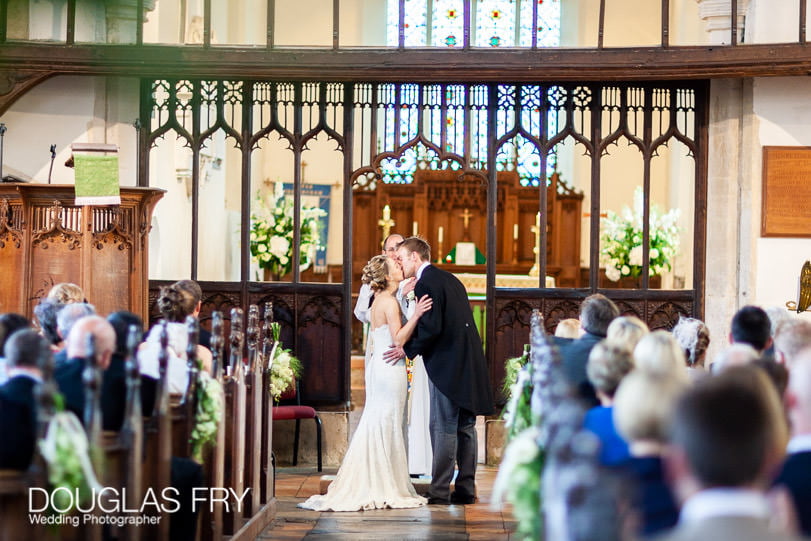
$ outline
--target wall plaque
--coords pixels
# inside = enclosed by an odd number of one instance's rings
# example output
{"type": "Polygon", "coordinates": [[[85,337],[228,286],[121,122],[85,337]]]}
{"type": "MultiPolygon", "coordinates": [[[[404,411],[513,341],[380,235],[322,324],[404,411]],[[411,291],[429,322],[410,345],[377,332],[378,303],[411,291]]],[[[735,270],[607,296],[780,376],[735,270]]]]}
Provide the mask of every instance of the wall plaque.
{"type": "Polygon", "coordinates": [[[761,237],[811,237],[811,147],[775,146],[763,146],[763,179],[761,225],[761,237]]]}

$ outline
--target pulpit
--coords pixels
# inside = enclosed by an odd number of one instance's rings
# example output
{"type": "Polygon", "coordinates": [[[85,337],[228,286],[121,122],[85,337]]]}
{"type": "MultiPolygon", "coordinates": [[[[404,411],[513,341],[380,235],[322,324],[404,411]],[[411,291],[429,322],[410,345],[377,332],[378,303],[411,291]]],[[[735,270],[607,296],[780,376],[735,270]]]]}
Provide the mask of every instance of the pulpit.
{"type": "Polygon", "coordinates": [[[121,187],[121,205],[79,206],[74,205],[74,185],[2,183],[0,187],[0,278],[0,312],[18,312],[30,317],[34,307],[55,282],[72,282],[79,285],[100,314],[123,309],[129,310],[146,319],[148,315],[148,237],[152,212],[157,201],[163,196],[164,190],[149,188],[121,187]]]}

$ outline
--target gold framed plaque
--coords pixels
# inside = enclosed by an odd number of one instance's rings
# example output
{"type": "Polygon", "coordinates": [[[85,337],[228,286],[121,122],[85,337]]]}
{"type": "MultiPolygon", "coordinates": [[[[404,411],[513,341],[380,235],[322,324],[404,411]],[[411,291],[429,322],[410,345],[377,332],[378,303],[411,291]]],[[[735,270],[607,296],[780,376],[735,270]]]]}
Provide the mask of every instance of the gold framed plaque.
{"type": "Polygon", "coordinates": [[[791,146],[763,146],[763,170],[761,232],[761,237],[811,237],[811,147],[791,146]]]}

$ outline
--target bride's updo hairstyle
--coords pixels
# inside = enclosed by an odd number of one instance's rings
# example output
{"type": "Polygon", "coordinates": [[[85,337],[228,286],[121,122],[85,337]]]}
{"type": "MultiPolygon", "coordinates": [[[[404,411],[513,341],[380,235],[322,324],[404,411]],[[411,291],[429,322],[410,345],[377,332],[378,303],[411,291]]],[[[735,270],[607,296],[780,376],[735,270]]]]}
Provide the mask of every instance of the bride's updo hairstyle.
{"type": "Polygon", "coordinates": [[[189,292],[174,285],[161,288],[159,294],[157,301],[158,308],[162,316],[169,322],[184,322],[187,316],[193,313],[196,307],[197,302],[189,292]]]}
{"type": "Polygon", "coordinates": [[[380,291],[385,290],[388,284],[387,275],[388,275],[387,258],[385,255],[376,255],[371,259],[363,269],[362,282],[370,285],[372,291],[380,291]]]}

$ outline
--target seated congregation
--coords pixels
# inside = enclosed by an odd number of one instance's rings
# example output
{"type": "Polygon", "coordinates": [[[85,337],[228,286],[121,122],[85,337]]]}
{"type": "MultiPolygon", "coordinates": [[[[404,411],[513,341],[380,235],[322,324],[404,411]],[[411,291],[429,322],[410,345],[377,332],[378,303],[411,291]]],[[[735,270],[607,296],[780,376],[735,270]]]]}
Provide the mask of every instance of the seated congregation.
{"type": "Polygon", "coordinates": [[[35,539],[125,539],[138,535],[161,539],[252,539],[266,524],[273,511],[273,461],[270,449],[272,401],[266,389],[269,379],[266,352],[270,351],[272,307],[266,305],[264,326],[259,326],[259,307],[251,307],[247,324],[258,332],[242,333],[242,309],[231,312],[230,359],[224,360],[223,314],[213,313],[213,334],[200,331],[197,320],[202,292],[196,283],[185,279],[161,290],[157,303],[163,317],[145,336],[141,317],[123,310],[101,318],[75,284],[58,284],[34,309],[37,326],[18,314],[0,314],[0,430],[4,435],[0,448],[0,539],[19,539],[33,531],[35,539]],[[239,422],[223,423],[226,413],[239,422]]]}
{"type": "MultiPolygon", "coordinates": [[[[240,310],[231,315],[231,356],[224,358],[221,315],[214,315],[212,333],[199,343],[195,318],[201,294],[184,281],[162,290],[157,303],[164,317],[142,340],[143,324],[135,314],[117,311],[102,319],[82,295],[44,298],[35,311],[37,327],[17,314],[0,314],[0,431],[0,534],[9,539],[34,534],[35,538],[126,538],[132,527],[160,539],[251,539],[260,532],[262,518],[272,514],[273,470],[270,441],[272,403],[266,390],[272,307],[265,307],[264,327],[260,326],[258,309],[251,307],[248,326],[263,331],[242,333],[240,310]],[[147,506],[146,515],[160,520],[135,526],[124,522],[89,522],[76,528],[64,524],[56,529],[28,523],[28,488],[53,484],[53,456],[46,451],[61,410],[72,412],[84,428],[72,437],[101,453],[85,453],[92,467],[88,485],[127,489],[127,503],[139,506],[148,487],[173,488],[178,504],[171,512],[147,506]],[[204,447],[193,444],[201,415],[232,419],[214,431],[204,447]],[[194,488],[231,487],[233,497],[195,506],[194,488]],[[201,405],[210,379],[222,383],[224,403],[215,414],[201,405]]],[[[729,343],[710,364],[706,359],[710,336],[702,321],[682,317],[672,331],[652,330],[635,317],[622,315],[610,299],[597,293],[582,302],[579,320],[559,325],[559,336],[546,337],[540,314],[533,315],[527,370],[535,419],[529,429],[544,472],[533,481],[540,491],[543,533],[518,526],[522,534],[547,539],[798,539],[811,533],[811,321],[747,305],[732,317],[729,343]]],[[[508,441],[497,487],[509,475],[520,433],[508,441]]]]}
{"type": "Polygon", "coordinates": [[[559,326],[555,337],[545,337],[541,314],[533,314],[530,357],[515,379],[505,415],[509,437],[496,486],[496,499],[504,498],[515,506],[519,532],[530,538],[561,539],[799,539],[811,532],[811,322],[782,310],[767,311],[755,306],[744,306],[732,317],[728,344],[710,364],[705,358],[710,340],[706,324],[694,318],[681,318],[671,331],[652,330],[636,317],[621,315],[616,305],[602,294],[587,296],[580,308],[579,333],[571,334],[571,320],[559,326]],[[544,521],[537,521],[522,507],[532,486],[541,486],[537,496],[544,521]],[[522,490],[507,487],[533,470],[522,490]],[[529,429],[510,431],[523,422],[529,429]],[[538,466],[526,467],[528,459],[538,466]]]}

